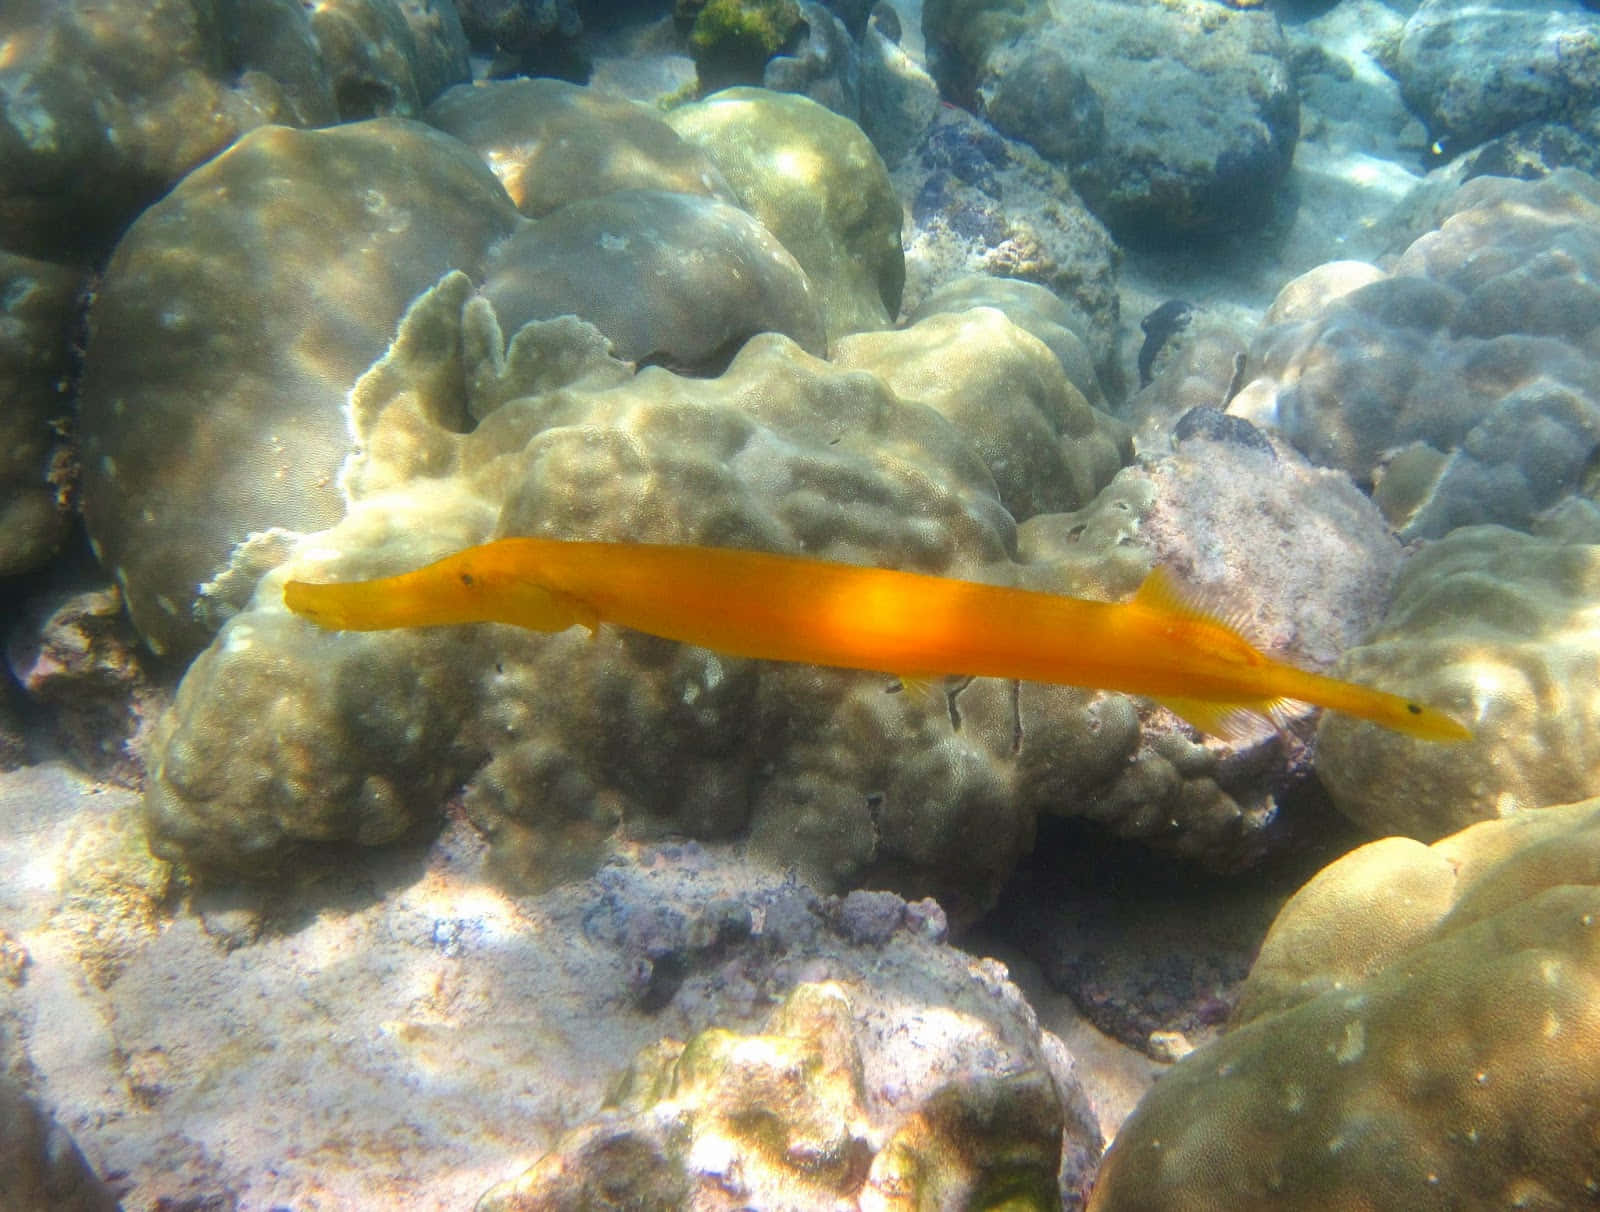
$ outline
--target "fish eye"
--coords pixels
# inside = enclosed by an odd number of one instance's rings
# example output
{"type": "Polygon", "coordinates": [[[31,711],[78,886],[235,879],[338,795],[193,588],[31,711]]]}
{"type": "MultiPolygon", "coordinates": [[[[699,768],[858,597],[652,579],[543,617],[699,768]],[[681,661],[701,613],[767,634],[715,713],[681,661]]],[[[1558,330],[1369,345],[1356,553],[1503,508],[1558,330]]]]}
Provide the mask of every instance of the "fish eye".
{"type": "Polygon", "coordinates": [[[1421,715],[1423,711],[1422,707],[1414,703],[1407,703],[1406,708],[1409,713],[1413,715],[1421,715]]]}

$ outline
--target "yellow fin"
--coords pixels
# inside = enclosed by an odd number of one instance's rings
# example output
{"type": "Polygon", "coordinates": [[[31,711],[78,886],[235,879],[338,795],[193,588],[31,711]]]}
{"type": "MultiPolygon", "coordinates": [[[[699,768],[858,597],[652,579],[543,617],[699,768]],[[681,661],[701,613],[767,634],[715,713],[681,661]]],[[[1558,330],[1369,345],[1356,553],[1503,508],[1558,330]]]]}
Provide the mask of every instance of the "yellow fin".
{"type": "Polygon", "coordinates": [[[1202,732],[1219,737],[1238,746],[1262,741],[1276,734],[1285,709],[1281,700],[1254,702],[1221,702],[1167,696],[1155,701],[1202,732]]]}
{"type": "Polygon", "coordinates": [[[896,675],[897,685],[892,685],[889,689],[890,693],[910,692],[923,701],[933,701],[941,697],[936,687],[939,679],[931,677],[907,675],[896,675]]]}
{"type": "Polygon", "coordinates": [[[1185,585],[1166,566],[1156,565],[1149,572],[1134,595],[1133,602],[1152,610],[1218,625],[1242,636],[1247,620],[1245,612],[1221,600],[1220,595],[1185,585]]]}

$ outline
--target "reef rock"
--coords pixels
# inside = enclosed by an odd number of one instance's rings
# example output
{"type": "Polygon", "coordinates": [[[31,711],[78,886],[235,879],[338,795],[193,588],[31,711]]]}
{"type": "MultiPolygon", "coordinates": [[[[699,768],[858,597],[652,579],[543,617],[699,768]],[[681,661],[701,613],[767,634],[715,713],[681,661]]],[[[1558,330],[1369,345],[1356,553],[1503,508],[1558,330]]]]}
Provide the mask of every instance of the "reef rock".
{"type": "Polygon", "coordinates": [[[1000,9],[985,0],[929,0],[923,16],[934,75],[945,89],[1009,135],[1032,143],[1044,156],[1071,170],[1075,189],[1119,238],[1147,242],[1203,237],[1256,228],[1272,214],[1276,190],[1288,171],[1298,133],[1299,112],[1286,41],[1273,16],[1263,11],[1243,11],[1202,0],[1092,0],[1072,6],[1070,21],[1039,0],[1000,9]]]}
{"type": "MultiPolygon", "coordinates": [[[[1044,160],[1027,144],[1003,137],[963,110],[947,106],[940,108],[926,137],[893,175],[913,224],[906,238],[906,285],[904,305],[912,320],[949,307],[995,305],[1033,332],[1023,315],[1044,305],[1035,303],[1024,306],[1008,282],[1042,287],[1060,301],[1048,311],[1086,345],[1097,375],[1109,396],[1120,395],[1118,267],[1122,256],[1103,224],[1081,203],[1066,173],[1044,160]],[[947,305],[945,291],[955,291],[955,301],[947,305]]],[[[1074,382],[1092,402],[1097,391],[1075,375],[1074,382]]]]}
{"type": "MultiPolygon", "coordinates": [[[[988,1006],[965,1008],[963,993],[979,1001],[996,972],[979,969],[973,982],[934,1014],[901,991],[908,973],[877,972],[873,986],[812,982],[795,987],[754,1034],[711,1028],[685,1042],[664,1040],[638,1055],[611,1104],[597,1120],[573,1130],[527,1173],[486,1193],[479,1212],[578,1211],[600,1201],[667,1210],[730,1197],[750,1206],[829,1210],[844,1201],[869,1209],[944,1203],[970,1207],[998,1188],[1020,1207],[1061,1207],[1058,1185],[1064,1117],[1071,1120],[1067,1140],[1080,1152],[1088,1136],[1081,1092],[1069,1117],[1046,1055],[988,1006]]],[[[1022,1025],[1033,1016],[1019,1003],[1022,1025]]]]}
{"type": "Polygon", "coordinates": [[[1246,1212],[1281,1208],[1404,1212],[1424,1206],[1574,1208],[1593,1199],[1600,1079],[1600,891],[1595,880],[1600,804],[1593,800],[1474,826],[1430,846],[1394,837],[1359,848],[1320,873],[1284,907],[1263,945],[1228,1035],[1179,1062],[1142,1101],[1108,1153],[1090,1205],[1092,1212],[1246,1212]]]}
{"type": "Polygon", "coordinates": [[[1425,119],[1431,134],[1451,148],[1468,148],[1528,122],[1560,119],[1600,106],[1600,15],[1578,0],[1511,0],[1487,6],[1464,0],[1424,0],[1408,18],[1385,64],[1399,81],[1407,104],[1425,119]]]}
{"type": "Polygon", "coordinates": [[[1005,1176],[1051,1207],[1078,1207],[1102,1144],[1079,1083],[1084,1063],[1041,1027],[1001,964],[949,947],[941,908],[876,890],[835,899],[723,847],[676,843],[628,847],[592,876],[536,896],[511,896],[493,883],[479,835],[457,815],[425,849],[349,854],[332,872],[291,874],[262,895],[169,897],[153,910],[141,867],[83,839],[129,813],[133,796],[49,766],[0,777],[0,1048],[14,1049],[60,1128],[34,1136],[0,1079],[7,1212],[103,1208],[107,1202],[71,1202],[69,1131],[101,1171],[115,1172],[124,1207],[199,1207],[226,1196],[242,1206],[462,1209],[546,1155],[531,1173],[548,1180],[557,1158],[573,1161],[571,1187],[610,1179],[665,1198],[684,1186],[779,1182],[799,1207],[828,1208],[891,1177],[963,1190],[1005,1176]],[[12,1156],[41,1141],[51,1141],[50,1202],[19,1202],[33,1173],[12,1156]],[[687,1153],[658,1134],[676,1113],[695,1138],[687,1153]],[[631,1163],[655,1141],[667,1151],[643,1182],[631,1163]],[[141,905],[149,917],[141,930],[122,921],[141,905]],[[105,980],[104,950],[115,948],[115,979],[105,980]]]}

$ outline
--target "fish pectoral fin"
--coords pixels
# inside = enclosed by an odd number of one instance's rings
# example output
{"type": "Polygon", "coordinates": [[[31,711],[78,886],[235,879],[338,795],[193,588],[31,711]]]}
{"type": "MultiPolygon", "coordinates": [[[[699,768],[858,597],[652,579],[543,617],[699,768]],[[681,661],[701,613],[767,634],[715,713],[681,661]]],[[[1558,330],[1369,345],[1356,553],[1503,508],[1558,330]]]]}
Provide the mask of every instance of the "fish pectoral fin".
{"type": "Polygon", "coordinates": [[[543,632],[559,632],[574,626],[582,626],[593,636],[601,621],[599,613],[589,602],[556,589],[536,583],[528,582],[518,586],[515,592],[506,594],[492,611],[493,620],[543,632]]]}
{"type": "Polygon", "coordinates": [[[1227,702],[1171,697],[1161,697],[1155,701],[1200,731],[1219,737],[1236,745],[1247,745],[1265,740],[1276,734],[1282,709],[1280,700],[1257,702],[1227,702]]]}

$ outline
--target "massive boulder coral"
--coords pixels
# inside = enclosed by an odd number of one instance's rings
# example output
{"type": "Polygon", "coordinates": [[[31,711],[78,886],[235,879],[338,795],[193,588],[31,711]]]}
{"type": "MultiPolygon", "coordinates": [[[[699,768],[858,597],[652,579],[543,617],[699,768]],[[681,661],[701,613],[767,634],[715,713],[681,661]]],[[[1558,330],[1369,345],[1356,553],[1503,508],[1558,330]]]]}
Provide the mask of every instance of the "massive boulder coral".
{"type": "Polygon", "coordinates": [[[1298,133],[1299,113],[1286,40],[1271,14],[1236,10],[1204,0],[1093,0],[1072,6],[1069,19],[1039,0],[1001,6],[989,0],[929,0],[923,15],[935,76],[946,91],[985,116],[1006,134],[1030,142],[1046,157],[1071,169],[1074,186],[1103,221],[1122,239],[1157,241],[1251,230],[1271,216],[1275,194],[1289,167],[1298,133]]]}
{"type": "Polygon", "coordinates": [[[1490,521],[1526,529],[1537,515],[1578,490],[1590,454],[1600,437],[1600,182],[1572,170],[1562,170],[1534,183],[1482,177],[1463,185],[1438,211],[1438,228],[1414,241],[1387,271],[1323,268],[1286,287],[1252,348],[1253,377],[1229,410],[1279,427],[1315,461],[1343,468],[1375,489],[1376,498],[1403,537],[1437,537],[1458,526],[1490,521]]]}
{"type": "Polygon", "coordinates": [[[667,120],[679,135],[708,154],[732,187],[742,206],[773,232],[804,269],[818,293],[830,342],[852,332],[886,327],[898,314],[905,275],[901,238],[901,208],[881,158],[858,126],[804,97],[752,88],[729,88],[700,102],[673,110],[667,120]]]}
{"type": "Polygon", "coordinates": [[[698,194],[636,188],[567,203],[495,246],[487,261],[483,289],[505,329],[514,332],[530,321],[577,314],[601,330],[619,358],[703,373],[718,372],[749,337],[762,332],[783,332],[812,354],[825,352],[824,315],[820,300],[804,270],[767,228],[738,207],[698,194]]]}
{"type": "Polygon", "coordinates": [[[271,126],[256,131],[188,177],[136,222],[109,262],[94,306],[82,388],[83,510],[96,551],[122,587],[132,618],[154,650],[179,654],[203,647],[220,619],[250,590],[257,546],[279,527],[310,531],[333,522],[341,510],[334,479],[348,442],[340,407],[354,380],[381,354],[408,302],[450,268],[479,272],[491,243],[511,233],[519,219],[489,170],[462,144],[422,124],[384,118],[316,133],[271,126]]]}
{"type": "Polygon", "coordinates": [[[1476,731],[1474,742],[1452,747],[1407,745],[1347,718],[1328,716],[1322,724],[1317,761],[1319,772],[1341,811],[1377,834],[1396,833],[1429,841],[1480,820],[1600,794],[1600,737],[1592,723],[1600,709],[1600,636],[1588,623],[1600,594],[1600,547],[1486,526],[1463,529],[1418,551],[1402,568],[1386,618],[1370,638],[1339,661],[1338,673],[1356,680],[1388,676],[1411,688],[1409,693],[1452,712],[1476,731]]]}
{"type": "Polygon", "coordinates": [[[621,190],[648,189],[707,195],[732,203],[736,199],[705,152],[682,139],[657,113],[632,102],[555,79],[517,79],[456,86],[442,95],[426,111],[424,119],[472,147],[489,164],[522,214],[536,219],[565,204],[621,190]]]}
{"type": "Polygon", "coordinates": [[[1591,1203],[1598,1183],[1594,1143],[1600,1124],[1600,889],[1595,882],[1600,802],[1589,801],[1479,824],[1428,847],[1399,837],[1371,843],[1324,870],[1283,908],[1245,987],[1233,1029],[1215,1044],[1192,1054],[1163,1078],[1124,1125],[1107,1156],[1090,1206],[1093,1212],[1365,1208],[1385,1212],[1431,1207],[1573,1208],[1591,1203]]]}
{"type": "Polygon", "coordinates": [[[440,788],[465,782],[467,806],[494,836],[507,863],[549,880],[585,868],[622,823],[634,835],[668,829],[707,837],[752,829],[759,845],[836,883],[871,869],[946,873],[953,905],[983,900],[1027,843],[1032,810],[1008,805],[1003,772],[1010,734],[952,736],[944,703],[889,693],[886,678],[754,665],[607,629],[594,640],[484,627],[438,635],[321,635],[282,610],[282,576],[355,576],[409,567],[500,532],[718,543],[887,560],[904,567],[973,572],[1005,556],[1014,534],[985,465],[957,431],[930,409],[901,402],[874,376],[827,367],[777,335],[752,340],[720,379],[701,382],[650,369],[635,376],[606,354],[595,330],[568,320],[527,327],[506,353],[491,307],[456,274],[414,306],[390,357],[363,380],[351,402],[362,451],[343,476],[355,508],[264,582],[256,608],[237,617],[187,674],[150,786],[150,816],[157,844],[204,867],[252,868],[279,860],[290,842],[391,837],[436,813],[440,788]],[[233,726],[239,695],[282,711],[295,739],[233,726]]]}

